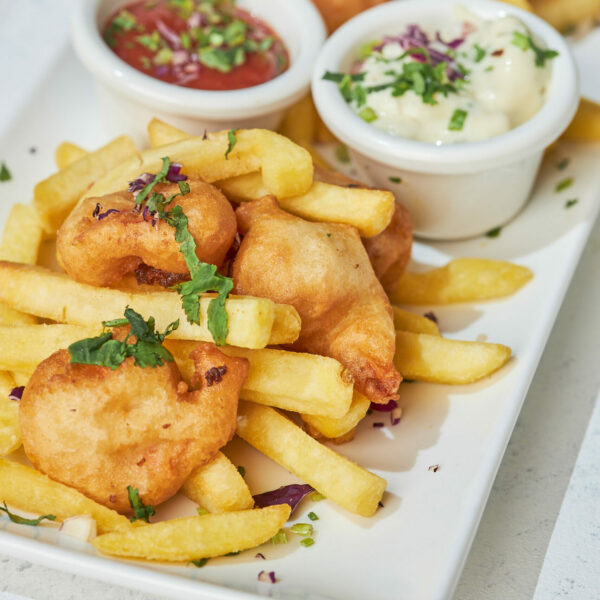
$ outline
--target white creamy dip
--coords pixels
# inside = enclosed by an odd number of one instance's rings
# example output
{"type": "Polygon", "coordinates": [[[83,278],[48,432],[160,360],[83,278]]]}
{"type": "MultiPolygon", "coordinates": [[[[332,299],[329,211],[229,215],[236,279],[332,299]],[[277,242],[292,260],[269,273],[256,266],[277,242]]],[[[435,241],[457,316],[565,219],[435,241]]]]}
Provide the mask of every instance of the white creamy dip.
{"type": "Polygon", "coordinates": [[[350,83],[346,80],[345,96],[354,110],[372,125],[390,134],[438,145],[487,139],[506,132],[520,125],[538,112],[544,103],[554,52],[543,49],[522,21],[510,16],[488,21],[462,9],[454,23],[437,31],[424,31],[418,27],[399,35],[384,38],[358,68],[361,74],[350,83]],[[418,74],[416,82],[405,70],[405,65],[416,62],[429,65],[429,71],[423,71],[427,85],[427,73],[442,61],[447,65],[437,70],[439,78],[432,85],[446,84],[446,96],[441,89],[428,96],[423,93],[423,77],[418,74]],[[372,90],[374,86],[396,82],[403,77],[406,84],[402,94],[393,85],[380,90],[372,90]],[[406,55],[407,48],[424,47],[421,53],[406,55]],[[441,61],[439,52],[447,58],[441,61]]]}

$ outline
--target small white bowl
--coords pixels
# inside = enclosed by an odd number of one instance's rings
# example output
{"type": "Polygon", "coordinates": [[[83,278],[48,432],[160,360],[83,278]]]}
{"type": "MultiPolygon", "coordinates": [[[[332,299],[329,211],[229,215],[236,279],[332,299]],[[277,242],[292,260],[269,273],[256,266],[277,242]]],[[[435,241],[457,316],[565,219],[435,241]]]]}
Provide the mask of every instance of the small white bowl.
{"type": "Polygon", "coordinates": [[[489,0],[470,0],[466,2],[443,0],[404,0],[387,3],[363,13],[349,21],[332,35],[321,50],[313,75],[312,92],[318,110],[323,120],[335,135],[349,147],[356,160],[367,171],[376,187],[391,188],[412,217],[416,235],[427,239],[450,240],[477,236],[505,223],[519,212],[529,197],[545,148],[557,139],[567,126],[576,111],[579,95],[577,71],[567,44],[553,28],[534,15],[506,4],[489,0]],[[407,24],[416,23],[425,27],[451,19],[452,7],[462,4],[477,15],[489,19],[512,15],[520,19],[545,46],[560,52],[552,61],[546,103],[530,120],[510,131],[487,140],[438,146],[387,134],[363,121],[345,102],[334,83],[321,79],[326,71],[347,72],[361,45],[366,42],[403,31],[407,24]],[[392,184],[390,177],[402,179],[402,183],[392,184]]]}
{"type": "Polygon", "coordinates": [[[145,134],[147,123],[153,117],[158,117],[193,134],[201,134],[205,129],[212,130],[255,127],[275,129],[287,108],[308,92],[315,60],[326,36],[325,27],[319,13],[309,0],[238,0],[238,5],[254,14],[272,27],[287,47],[291,63],[287,71],[264,84],[238,90],[210,91],[192,89],[163,82],[141,72],[124,62],[111,50],[102,37],[101,32],[109,17],[118,9],[128,4],[132,0],[78,0],[74,4],[72,24],[72,38],[77,55],[99,83],[100,97],[108,134],[129,133],[138,139],[145,134]]]}

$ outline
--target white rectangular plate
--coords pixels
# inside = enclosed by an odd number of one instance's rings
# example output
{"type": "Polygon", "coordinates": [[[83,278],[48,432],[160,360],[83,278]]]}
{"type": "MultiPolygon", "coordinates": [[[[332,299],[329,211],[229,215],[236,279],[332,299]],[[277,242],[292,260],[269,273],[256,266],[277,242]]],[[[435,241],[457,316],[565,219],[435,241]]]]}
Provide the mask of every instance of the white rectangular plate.
{"type": "MultiPolygon", "coordinates": [[[[309,510],[318,513],[314,546],[304,549],[295,535],[286,546],[266,545],[260,549],[268,561],[254,559],[257,550],[211,561],[203,568],[119,561],[97,555],[90,546],[61,538],[53,528],[18,526],[0,518],[0,545],[2,552],[39,562],[45,565],[176,598],[253,598],[264,595],[285,599],[378,600],[391,599],[430,600],[447,598],[454,588],[520,408],[600,204],[599,147],[562,145],[546,159],[532,199],[523,212],[496,239],[480,238],[460,243],[414,244],[414,262],[437,267],[455,257],[476,256],[510,260],[530,267],[536,276],[522,291],[505,300],[443,308],[418,307],[420,314],[433,308],[445,336],[469,340],[483,339],[509,345],[515,354],[507,366],[488,380],[469,386],[406,384],[401,389],[402,422],[396,427],[372,428],[373,421],[388,421],[388,415],[375,413],[361,424],[353,442],[335,449],[386,478],[389,483],[383,506],[371,520],[353,516],[326,501],[315,504],[307,498],[300,506],[293,520],[306,521],[309,510]],[[274,570],[279,581],[275,586],[256,582],[261,569],[274,570]],[[557,182],[567,176],[574,177],[574,185],[560,194],[553,191],[557,182]],[[555,164],[564,157],[570,158],[568,169],[557,170],[555,164]],[[566,210],[565,201],[577,197],[578,203],[566,210]],[[437,472],[428,470],[429,465],[440,465],[437,472]]],[[[29,202],[33,184],[53,171],[53,150],[65,138],[90,149],[106,142],[111,132],[101,122],[92,81],[67,48],[0,140],[0,158],[8,163],[14,180],[0,184],[0,223],[4,222],[12,202],[29,202]]],[[[244,465],[249,486],[255,494],[296,480],[287,472],[237,440],[230,449],[236,463],[244,465]]],[[[194,513],[190,502],[177,498],[160,509],[162,517],[194,513]]]]}

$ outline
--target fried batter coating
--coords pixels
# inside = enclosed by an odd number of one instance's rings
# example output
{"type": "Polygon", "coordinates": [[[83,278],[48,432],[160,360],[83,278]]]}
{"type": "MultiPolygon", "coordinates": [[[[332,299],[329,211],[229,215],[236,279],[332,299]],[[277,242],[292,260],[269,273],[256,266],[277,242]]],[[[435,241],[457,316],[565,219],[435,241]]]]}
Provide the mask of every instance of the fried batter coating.
{"type": "Polygon", "coordinates": [[[369,238],[363,238],[363,243],[377,277],[386,291],[391,291],[404,272],[410,260],[413,239],[412,230],[412,225],[408,211],[402,206],[396,203],[394,212],[390,223],[386,229],[376,236],[369,238]]]}
{"type": "MultiPolygon", "coordinates": [[[[400,278],[410,261],[413,238],[413,229],[409,213],[403,206],[396,204],[391,221],[387,228],[378,235],[371,238],[363,238],[363,242],[376,275],[386,291],[392,289],[400,278]]],[[[315,167],[315,180],[344,187],[356,187],[367,188],[364,184],[341,173],[324,169],[319,167],[315,167]]]]}
{"type": "MultiPolygon", "coordinates": [[[[167,272],[178,274],[187,274],[188,270],[178,243],[175,239],[175,229],[165,222],[142,211],[135,210],[135,202],[132,192],[122,191],[99,198],[85,198],[72,212],[63,224],[57,234],[57,252],[59,263],[74,280],[97,286],[106,286],[116,283],[125,275],[133,272],[142,264],[167,272]],[[102,207],[95,211],[97,203],[102,207]]],[[[190,192],[184,196],[177,196],[168,207],[168,211],[179,204],[188,218],[188,228],[197,245],[196,254],[200,260],[220,267],[237,233],[235,215],[229,202],[215,186],[196,180],[189,180],[190,192]]],[[[176,184],[159,184],[153,189],[167,197],[180,191],[176,184]]]]}
{"type": "Polygon", "coordinates": [[[53,479],[73,487],[99,503],[125,514],[131,514],[127,485],[137,488],[145,505],[157,505],[175,494],[192,470],[211,461],[219,449],[231,439],[235,430],[239,391],[248,372],[248,360],[223,355],[213,344],[201,343],[190,355],[195,364],[195,374],[192,380],[193,391],[189,391],[173,361],[154,368],[134,366],[134,357],[128,358],[115,370],[105,367],[70,363],[68,350],[60,350],[41,363],[32,375],[20,404],[20,421],[25,452],[34,466],[53,479]]]}
{"type": "Polygon", "coordinates": [[[401,377],[394,367],[395,335],[390,302],[375,275],[356,229],[346,225],[309,222],[280,210],[275,199],[268,196],[240,206],[237,210],[238,225],[245,234],[233,266],[235,292],[269,298],[277,302],[294,305],[302,318],[302,329],[298,341],[291,345],[292,349],[333,357],[342,363],[354,376],[357,389],[374,402],[383,403],[396,398],[401,377]]]}

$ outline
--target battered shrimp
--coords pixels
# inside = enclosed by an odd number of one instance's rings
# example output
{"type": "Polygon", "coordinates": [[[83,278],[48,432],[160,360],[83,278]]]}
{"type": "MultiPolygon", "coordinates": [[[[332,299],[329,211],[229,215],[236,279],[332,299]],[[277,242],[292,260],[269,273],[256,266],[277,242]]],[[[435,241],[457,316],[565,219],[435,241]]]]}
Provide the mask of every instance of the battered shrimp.
{"type": "MultiPolygon", "coordinates": [[[[127,191],[122,191],[99,198],[87,198],[76,207],[63,224],[57,234],[57,253],[59,262],[65,271],[75,280],[97,286],[106,286],[116,283],[126,275],[140,269],[144,277],[148,277],[148,267],[167,273],[166,277],[158,277],[159,281],[179,281],[187,277],[188,270],[178,243],[175,239],[175,229],[166,222],[152,216],[146,211],[134,210],[136,206],[133,194],[127,191]]],[[[212,185],[196,180],[189,180],[190,192],[174,199],[167,209],[180,205],[188,220],[188,228],[196,243],[196,254],[200,260],[220,267],[237,233],[235,214],[229,202],[221,192],[212,185]]],[[[166,196],[180,192],[176,184],[159,184],[153,190],[166,196]]],[[[151,276],[156,280],[155,273],[151,270],[151,276]]]]}
{"type": "Polygon", "coordinates": [[[190,355],[196,365],[190,392],[173,361],[154,368],[134,366],[134,357],[127,358],[115,371],[107,367],[71,363],[68,350],[60,350],[41,363],[34,372],[20,402],[20,421],[25,452],[34,466],[53,479],[75,488],[99,503],[125,514],[131,514],[127,486],[137,488],[144,503],[148,505],[159,504],[175,494],[193,469],[209,462],[234,435],[239,392],[248,371],[248,360],[224,355],[213,344],[201,343],[190,355]]]}

